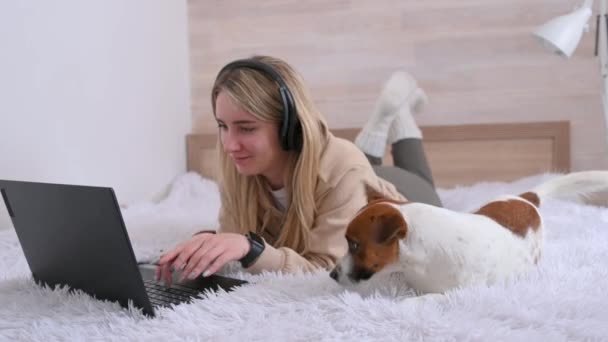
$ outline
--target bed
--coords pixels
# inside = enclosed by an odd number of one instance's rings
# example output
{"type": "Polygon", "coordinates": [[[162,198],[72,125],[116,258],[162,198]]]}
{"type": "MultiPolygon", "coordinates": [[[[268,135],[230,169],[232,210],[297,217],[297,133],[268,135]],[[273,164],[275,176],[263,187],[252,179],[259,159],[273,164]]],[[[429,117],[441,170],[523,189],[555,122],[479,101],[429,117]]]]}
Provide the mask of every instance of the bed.
{"type": "MultiPolygon", "coordinates": [[[[480,124],[444,126],[436,126],[420,127],[423,133],[425,150],[438,187],[446,188],[462,185],[469,185],[482,181],[510,181],[526,176],[546,172],[570,172],[570,131],[569,122],[563,121],[553,122],[480,124]]],[[[189,134],[186,139],[187,151],[187,169],[212,179],[215,177],[216,155],[215,147],[217,139],[216,134],[189,134]]],[[[334,135],[353,141],[359,129],[355,128],[332,129],[334,135]]],[[[388,146],[383,163],[391,165],[392,159],[388,146]]]]}
{"type": "MultiPolygon", "coordinates": [[[[412,340],[463,341],[467,340],[500,341],[542,340],[557,341],[608,340],[608,297],[604,293],[608,285],[608,269],[604,266],[608,257],[608,212],[606,208],[554,201],[541,208],[548,230],[545,252],[539,268],[521,279],[489,287],[472,287],[452,291],[440,299],[419,300],[394,277],[384,279],[377,289],[362,289],[358,292],[342,289],[323,271],[312,274],[283,275],[274,273],[251,276],[233,266],[226,268],[225,273],[250,280],[250,284],[231,292],[207,293],[192,303],[160,310],[157,318],[149,319],[135,309],[125,310],[115,303],[98,301],[80,292],[69,293],[65,288],[39,288],[33,283],[14,231],[0,231],[0,340],[24,340],[45,341],[66,340],[161,341],[184,340],[217,341],[401,341],[412,340]]],[[[492,129],[479,130],[480,126],[425,128],[429,158],[443,186],[439,192],[445,206],[457,210],[470,210],[487,200],[504,193],[519,193],[568,169],[567,126],[562,123],[492,125],[492,129]],[[469,159],[466,165],[451,164],[458,153],[451,144],[458,146],[477,146],[462,156],[469,159]],[[483,178],[477,181],[463,173],[467,169],[483,178]],[[512,164],[521,165],[524,170],[515,170],[512,164]],[[500,175],[491,172],[508,169],[500,175]]],[[[137,260],[149,260],[202,227],[216,225],[219,197],[217,185],[208,175],[211,154],[205,155],[214,144],[212,136],[190,135],[188,139],[189,172],[177,178],[166,198],[157,203],[141,202],[122,209],[137,260]]],[[[336,131],[337,135],[352,137],[353,130],[336,131]]]]}

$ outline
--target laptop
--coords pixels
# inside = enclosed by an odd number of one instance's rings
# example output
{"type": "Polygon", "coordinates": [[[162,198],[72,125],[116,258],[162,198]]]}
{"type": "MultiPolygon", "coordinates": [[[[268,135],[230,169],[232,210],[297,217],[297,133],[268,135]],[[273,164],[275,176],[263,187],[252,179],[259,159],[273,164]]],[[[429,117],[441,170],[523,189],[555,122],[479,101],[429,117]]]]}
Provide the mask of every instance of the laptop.
{"type": "Polygon", "coordinates": [[[203,291],[223,289],[229,291],[248,282],[243,280],[216,275],[178,282],[178,274],[173,274],[173,284],[168,288],[155,280],[155,264],[138,264],[135,257],[113,188],[73,185],[0,180],[0,191],[16,232],[35,282],[49,286],[66,285],[73,289],[79,289],[99,299],[114,301],[127,308],[130,302],[148,316],[154,316],[156,308],[190,301],[203,291]]]}

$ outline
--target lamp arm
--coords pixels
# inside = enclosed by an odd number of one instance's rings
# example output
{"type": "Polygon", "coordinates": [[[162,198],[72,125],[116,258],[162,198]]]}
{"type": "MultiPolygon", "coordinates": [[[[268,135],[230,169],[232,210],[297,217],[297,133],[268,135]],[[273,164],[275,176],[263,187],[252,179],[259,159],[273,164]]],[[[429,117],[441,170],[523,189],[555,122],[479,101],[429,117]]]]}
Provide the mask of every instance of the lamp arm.
{"type": "Polygon", "coordinates": [[[608,59],[608,43],[607,41],[608,37],[607,33],[608,29],[608,24],[606,16],[607,15],[606,10],[606,0],[602,0],[600,3],[599,24],[598,22],[599,30],[598,28],[599,40],[598,38],[599,46],[600,68],[602,78],[605,79],[608,73],[608,69],[607,65],[608,59]]]}
{"type": "Polygon", "coordinates": [[[599,47],[600,69],[602,88],[601,94],[605,127],[605,138],[608,145],[608,33],[607,8],[606,0],[601,0],[600,5],[600,9],[598,25],[599,27],[598,32],[599,36],[598,39],[599,47]]]}

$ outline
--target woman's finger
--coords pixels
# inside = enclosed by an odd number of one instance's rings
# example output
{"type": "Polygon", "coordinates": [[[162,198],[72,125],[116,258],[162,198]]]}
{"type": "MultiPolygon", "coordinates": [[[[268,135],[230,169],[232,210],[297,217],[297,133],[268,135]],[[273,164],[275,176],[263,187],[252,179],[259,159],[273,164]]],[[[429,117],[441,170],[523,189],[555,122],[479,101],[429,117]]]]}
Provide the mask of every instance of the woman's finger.
{"type": "Polygon", "coordinates": [[[176,271],[180,271],[180,270],[184,269],[190,258],[205,242],[207,238],[203,236],[199,236],[193,239],[192,239],[183,247],[181,251],[176,257],[172,264],[172,265],[176,271]]]}
{"type": "Polygon", "coordinates": [[[221,243],[221,238],[217,238],[216,236],[212,236],[203,243],[196,253],[191,256],[186,267],[182,271],[185,277],[199,264],[201,260],[208,252],[210,250],[215,247],[219,243],[221,243]]]}
{"type": "MultiPolygon", "coordinates": [[[[170,266],[171,264],[172,258],[168,257],[169,254],[164,254],[166,255],[161,256],[157,264],[155,275],[156,279],[156,281],[160,281],[160,279],[164,277],[166,266],[170,266]]],[[[172,253],[174,251],[172,251],[168,253],[172,253]]]]}
{"type": "Polygon", "coordinates": [[[164,264],[169,262],[173,260],[181,251],[187,243],[189,241],[185,241],[178,244],[172,249],[169,251],[161,255],[159,259],[158,264],[164,264]]]}
{"type": "Polygon", "coordinates": [[[171,267],[169,263],[162,265],[162,272],[164,275],[164,283],[166,287],[170,287],[172,283],[172,276],[171,267]]]}
{"type": "Polygon", "coordinates": [[[182,250],[180,249],[176,248],[172,250],[161,256],[158,262],[158,264],[164,264],[173,260],[176,256],[182,250]]]}
{"type": "Polygon", "coordinates": [[[203,277],[207,277],[215,273],[228,262],[233,260],[234,258],[235,257],[226,251],[225,252],[218,256],[207,268],[203,273],[203,277]]]}
{"type": "Polygon", "coordinates": [[[182,275],[182,277],[188,277],[188,279],[194,279],[199,276],[202,272],[206,270],[209,265],[220,255],[225,251],[225,246],[222,244],[217,244],[209,250],[201,257],[199,261],[191,271],[187,273],[185,271],[182,275]]]}

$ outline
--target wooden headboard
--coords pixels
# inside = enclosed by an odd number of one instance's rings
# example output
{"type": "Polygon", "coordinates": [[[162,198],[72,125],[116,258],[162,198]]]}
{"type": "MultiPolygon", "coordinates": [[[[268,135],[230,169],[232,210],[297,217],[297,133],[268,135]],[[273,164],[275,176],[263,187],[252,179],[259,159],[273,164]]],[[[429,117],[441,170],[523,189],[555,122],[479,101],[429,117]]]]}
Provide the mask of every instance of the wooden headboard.
{"type": "MultiPolygon", "coordinates": [[[[424,145],[437,187],[447,188],[459,185],[469,185],[482,181],[511,181],[519,178],[544,172],[570,172],[570,127],[567,121],[550,122],[432,126],[422,127],[424,145]]],[[[189,134],[187,138],[187,170],[197,172],[206,177],[214,179],[216,170],[216,146],[217,138],[215,134],[189,134]]],[[[332,134],[353,141],[360,128],[333,129],[332,134]]],[[[384,164],[393,164],[388,147],[384,160],[384,164]]]]}

